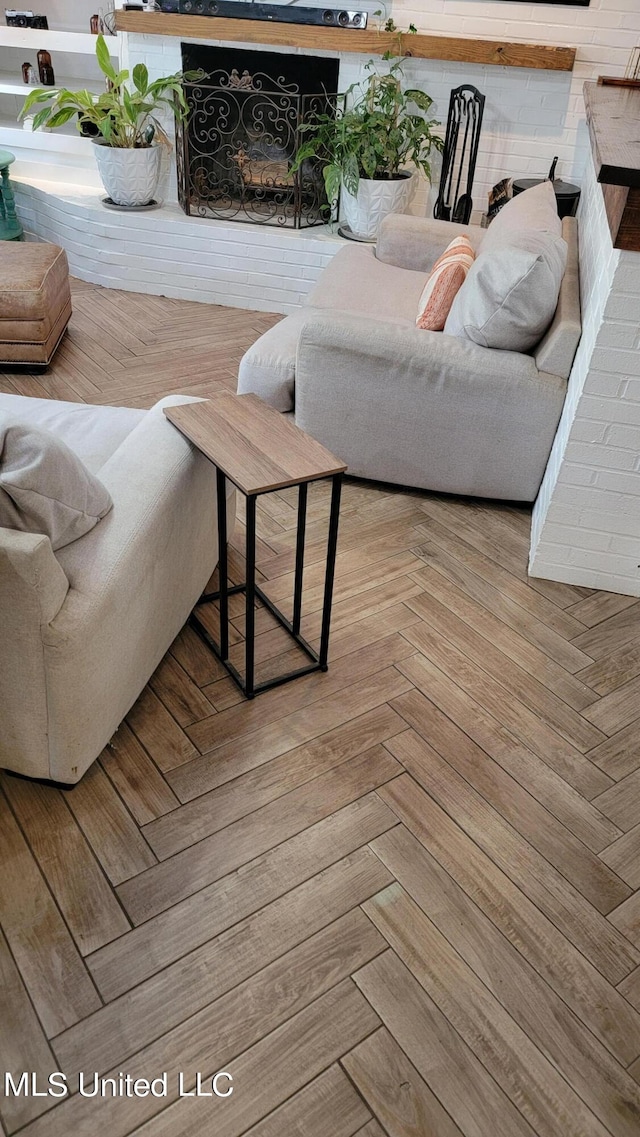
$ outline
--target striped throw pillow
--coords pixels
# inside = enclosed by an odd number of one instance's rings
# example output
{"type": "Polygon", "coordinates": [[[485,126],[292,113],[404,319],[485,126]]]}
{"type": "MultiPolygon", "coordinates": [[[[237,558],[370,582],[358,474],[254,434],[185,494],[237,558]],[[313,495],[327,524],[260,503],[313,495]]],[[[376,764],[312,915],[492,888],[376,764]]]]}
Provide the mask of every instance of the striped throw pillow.
{"type": "Polygon", "coordinates": [[[416,323],[417,327],[424,330],[442,331],[456,294],[464,282],[476,256],[467,236],[461,236],[454,239],[434,264],[420,298],[416,323]]]}

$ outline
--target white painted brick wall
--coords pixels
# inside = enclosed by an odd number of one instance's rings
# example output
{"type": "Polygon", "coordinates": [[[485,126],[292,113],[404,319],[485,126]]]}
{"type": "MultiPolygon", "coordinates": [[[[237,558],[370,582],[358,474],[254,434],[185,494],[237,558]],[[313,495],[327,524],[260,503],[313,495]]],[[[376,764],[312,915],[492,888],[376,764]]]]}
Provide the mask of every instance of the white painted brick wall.
{"type": "MultiPolygon", "coordinates": [[[[477,216],[486,209],[487,192],[501,177],[542,175],[547,172],[554,154],[560,155],[559,175],[581,181],[588,150],[582,95],[583,80],[602,74],[619,74],[624,70],[631,48],[640,42],[640,0],[593,0],[588,8],[501,2],[497,0],[394,0],[386,5],[379,0],[362,0],[369,12],[382,7],[403,28],[413,22],[419,31],[574,46],[579,50],[573,74],[435,61],[413,61],[408,68],[409,78],[434,96],[436,116],[445,123],[450,89],[465,81],[476,85],[487,97],[474,191],[477,216]]],[[[180,68],[180,39],[148,36],[121,36],[126,57],[125,38],[130,39],[129,57],[134,61],[144,59],[155,76],[180,68]]],[[[56,24],[85,26],[88,0],[44,0],[56,24]],[[72,22],[70,11],[77,12],[72,22]]],[[[341,57],[341,87],[359,78],[365,57],[353,55],[341,57]]],[[[430,208],[424,190],[417,197],[412,211],[423,214],[430,208]]],[[[86,173],[79,169],[74,180],[86,184],[86,173]]],[[[26,176],[32,169],[22,164],[15,172],[26,176]]],[[[322,7],[325,0],[304,0],[322,7]]],[[[436,184],[440,173],[436,164],[433,172],[436,184]]],[[[35,176],[50,178],[54,175],[43,171],[35,176]]],[[[175,185],[168,190],[174,200],[175,185]]]]}
{"type": "Polygon", "coordinates": [[[298,231],[240,223],[211,222],[195,217],[186,217],[177,204],[165,204],[160,211],[122,214],[107,211],[101,205],[99,193],[80,187],[62,192],[58,184],[15,179],[16,199],[25,228],[42,238],[65,246],[72,272],[80,278],[109,287],[256,310],[288,313],[297,310],[304,302],[324,268],[343,243],[341,238],[324,228],[298,231]]]}
{"type": "Polygon", "coordinates": [[[589,158],[579,211],[581,262],[581,284],[584,330],[569,383],[567,400],[541,490],[534,509],[530,569],[531,575],[640,596],[640,351],[640,254],[614,251],[605,215],[602,193],[589,158]]]}
{"type": "MultiPolygon", "coordinates": [[[[474,189],[475,220],[486,208],[488,190],[502,177],[544,175],[556,154],[560,156],[558,175],[581,182],[589,148],[582,94],[583,82],[600,74],[622,74],[632,47],[640,42],[640,0],[592,0],[588,8],[511,3],[494,0],[396,0],[386,5],[378,0],[364,0],[363,6],[372,12],[381,7],[403,28],[414,22],[419,31],[578,47],[574,73],[553,72],[428,60],[407,61],[407,78],[434,97],[434,115],[446,124],[450,90],[462,83],[474,83],[487,97],[474,189]]],[[[180,39],[167,37],[129,36],[129,51],[132,59],[143,58],[155,75],[180,67],[180,39]]],[[[345,55],[341,57],[340,84],[342,90],[362,76],[364,56],[345,55]]],[[[411,211],[422,215],[430,209],[424,188],[417,196],[411,211]]],[[[439,162],[436,158],[433,181],[438,186],[439,162]]],[[[304,0],[322,8],[325,0],[304,0]]]]}

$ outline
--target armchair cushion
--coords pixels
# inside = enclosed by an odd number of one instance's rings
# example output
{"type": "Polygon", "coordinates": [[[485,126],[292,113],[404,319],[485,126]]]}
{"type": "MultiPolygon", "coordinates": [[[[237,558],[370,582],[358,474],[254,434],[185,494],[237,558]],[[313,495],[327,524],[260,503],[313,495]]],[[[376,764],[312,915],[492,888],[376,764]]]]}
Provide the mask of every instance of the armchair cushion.
{"type": "Polygon", "coordinates": [[[48,431],[36,429],[28,424],[8,421],[0,430],[0,526],[25,532],[44,534],[49,537],[53,550],[59,549],[89,532],[112,507],[112,500],[107,490],[64,442],[48,431]]]}
{"type": "Polygon", "coordinates": [[[485,230],[477,226],[467,226],[445,221],[398,214],[389,216],[381,223],[376,246],[376,256],[379,261],[404,269],[428,273],[450,242],[458,236],[466,236],[476,254],[484,242],[485,230]]]}
{"type": "Polygon", "coordinates": [[[445,325],[445,332],[449,335],[468,339],[483,347],[520,352],[526,352],[537,344],[549,326],[555,312],[567,258],[567,243],[560,237],[541,231],[531,230],[518,233],[506,231],[503,241],[494,241],[490,248],[485,245],[470,270],[466,281],[455,298],[445,325]]]}
{"type": "Polygon", "coordinates": [[[50,432],[63,441],[81,460],[88,470],[96,474],[111,455],[121,444],[124,439],[145,416],[146,411],[125,407],[111,407],[74,403],[48,398],[32,398],[0,392],[0,421],[28,421],[31,427],[50,432]],[[28,416],[24,411],[28,405],[28,416]]]}
{"type": "Polygon", "coordinates": [[[372,246],[350,244],[341,249],[331,260],[310,296],[308,305],[313,308],[348,312],[381,319],[386,322],[413,325],[419,299],[427,279],[427,273],[409,270],[382,262],[376,255],[372,246]]]}
{"type": "Polygon", "coordinates": [[[562,223],[558,215],[556,198],[551,181],[547,180],[512,198],[500,211],[494,219],[486,232],[482,250],[487,251],[498,246],[503,247],[513,236],[526,231],[536,231],[558,236],[562,235],[562,223]]]}

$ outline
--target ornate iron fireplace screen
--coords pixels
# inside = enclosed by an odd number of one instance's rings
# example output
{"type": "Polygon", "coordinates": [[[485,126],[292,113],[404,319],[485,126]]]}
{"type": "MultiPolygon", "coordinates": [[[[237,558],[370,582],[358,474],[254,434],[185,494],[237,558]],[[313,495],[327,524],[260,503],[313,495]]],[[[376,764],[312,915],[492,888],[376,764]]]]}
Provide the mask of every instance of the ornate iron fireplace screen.
{"type": "Polygon", "coordinates": [[[190,111],[188,122],[178,128],[177,151],[179,198],[185,213],[230,221],[240,221],[300,228],[327,223],[329,212],[320,163],[309,160],[295,176],[289,173],[290,162],[304,139],[299,127],[316,114],[335,107],[337,96],[329,93],[303,94],[296,83],[287,82],[283,76],[275,78],[264,73],[233,69],[212,71],[203,81],[185,83],[184,88],[190,111]]]}

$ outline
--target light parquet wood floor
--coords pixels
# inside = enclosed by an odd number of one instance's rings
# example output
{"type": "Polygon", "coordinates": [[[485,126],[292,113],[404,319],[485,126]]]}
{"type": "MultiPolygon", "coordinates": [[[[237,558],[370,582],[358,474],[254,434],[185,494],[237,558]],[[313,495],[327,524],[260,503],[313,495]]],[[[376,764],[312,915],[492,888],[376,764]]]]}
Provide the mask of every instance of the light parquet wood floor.
{"type": "MultiPolygon", "coordinates": [[[[69,794],[0,776],[0,1071],[66,1072],[72,1092],[66,1099],[4,1097],[0,1109],[5,1134],[41,1137],[504,1137],[639,1137],[640,1121],[640,601],[526,577],[529,510],[347,481],[342,512],[330,669],[246,703],[189,628],[181,633],[108,748],[69,794]],[[77,1093],[79,1072],[151,1078],[168,1072],[168,1097],[84,1098],[77,1093]],[[179,1070],[187,1087],[221,1069],[232,1072],[235,1092],[225,1100],[177,1096],[179,1070]]],[[[75,285],[72,327],[48,375],[3,374],[0,390],[44,397],[143,406],[176,389],[205,395],[234,387],[238,358],[275,317],[75,285]]],[[[285,492],[261,501],[258,560],[265,589],[285,607],[290,604],[295,538],[295,493],[285,492]]],[[[319,634],[328,489],[314,485],[310,493],[304,632],[319,634]]],[[[293,662],[285,636],[259,611],[258,660],[265,675],[293,662]]],[[[242,519],[233,538],[232,571],[242,576],[242,519]]],[[[244,619],[234,607],[234,650],[241,661],[244,619]]]]}

